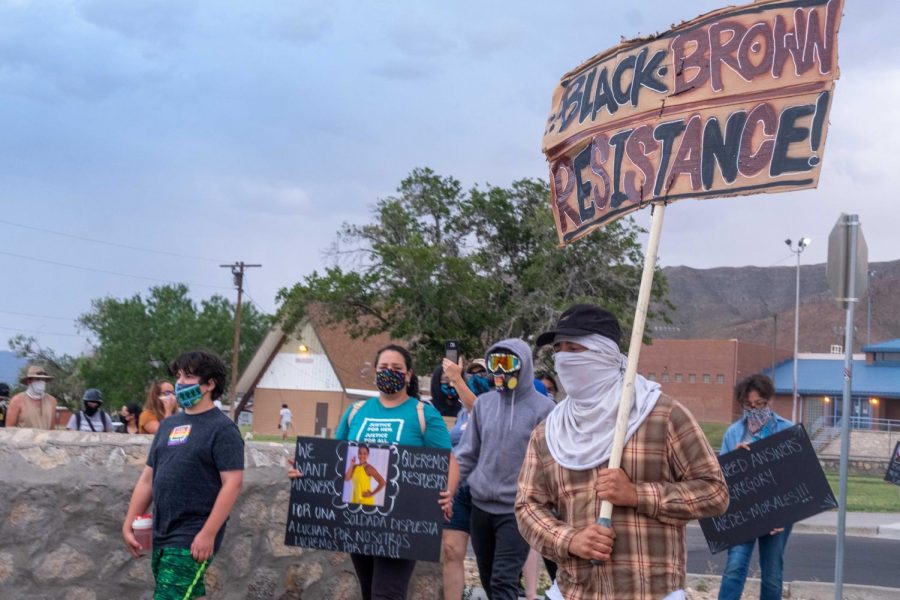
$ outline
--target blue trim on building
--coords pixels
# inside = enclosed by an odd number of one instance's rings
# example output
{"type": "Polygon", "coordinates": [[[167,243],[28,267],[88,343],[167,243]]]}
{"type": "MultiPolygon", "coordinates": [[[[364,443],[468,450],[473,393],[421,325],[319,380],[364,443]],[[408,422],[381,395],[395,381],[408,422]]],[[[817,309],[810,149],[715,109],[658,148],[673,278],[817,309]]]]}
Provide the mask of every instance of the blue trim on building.
{"type": "Polygon", "coordinates": [[[861,347],[861,351],[865,353],[886,352],[900,352],[900,338],[899,338],[861,347]]]}
{"type": "MultiPolygon", "coordinates": [[[[798,358],[798,394],[808,396],[840,396],[843,392],[844,381],[843,376],[844,360],[798,358]]],[[[882,398],[900,398],[900,366],[894,363],[868,364],[863,360],[853,360],[852,392],[853,396],[870,396],[882,398]]],[[[789,359],[775,366],[774,377],[776,395],[791,395],[793,386],[793,360],[789,359]]],[[[772,377],[771,368],[765,373],[772,377]]]]}

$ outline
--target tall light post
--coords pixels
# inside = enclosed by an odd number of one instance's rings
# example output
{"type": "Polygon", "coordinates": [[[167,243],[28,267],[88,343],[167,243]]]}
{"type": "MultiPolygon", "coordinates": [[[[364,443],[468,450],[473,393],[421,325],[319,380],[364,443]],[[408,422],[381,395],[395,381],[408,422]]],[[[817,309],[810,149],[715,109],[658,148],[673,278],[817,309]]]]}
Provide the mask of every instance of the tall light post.
{"type": "Polygon", "coordinates": [[[786,239],[785,243],[797,257],[796,280],[795,309],[794,343],[793,358],[792,408],[792,421],[795,423],[799,422],[798,417],[798,370],[799,326],[800,284],[800,255],[811,242],[811,238],[803,237],[794,245],[791,239],[786,239]]]}
{"type": "Polygon", "coordinates": [[[872,277],[876,275],[876,270],[868,270],[867,274],[868,278],[867,293],[867,334],[866,341],[867,345],[872,343],[871,336],[871,303],[873,290],[871,284],[872,277]]]}

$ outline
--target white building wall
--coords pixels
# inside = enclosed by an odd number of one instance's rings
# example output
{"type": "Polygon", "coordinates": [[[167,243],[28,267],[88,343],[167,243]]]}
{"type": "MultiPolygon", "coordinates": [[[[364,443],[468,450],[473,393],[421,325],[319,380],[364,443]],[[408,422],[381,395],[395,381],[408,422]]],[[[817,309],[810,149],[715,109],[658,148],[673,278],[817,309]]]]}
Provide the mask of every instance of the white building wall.
{"type": "Polygon", "coordinates": [[[307,323],[302,329],[299,339],[290,335],[282,346],[261,378],[257,387],[267,389],[343,392],[343,388],[322,347],[311,325],[307,323]],[[301,350],[301,345],[306,346],[306,351],[301,350]]]}

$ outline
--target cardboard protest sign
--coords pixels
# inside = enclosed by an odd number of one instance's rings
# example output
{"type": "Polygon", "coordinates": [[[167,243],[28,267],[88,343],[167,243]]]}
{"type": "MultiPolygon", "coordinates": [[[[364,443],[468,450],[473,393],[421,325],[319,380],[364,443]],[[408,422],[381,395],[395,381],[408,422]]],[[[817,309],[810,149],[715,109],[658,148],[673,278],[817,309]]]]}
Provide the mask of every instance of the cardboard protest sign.
{"type": "Polygon", "coordinates": [[[439,561],[443,516],[438,503],[439,493],[448,486],[449,451],[430,448],[374,444],[298,436],[295,457],[296,465],[304,476],[292,481],[285,544],[309,548],[393,558],[439,561]]]}
{"type": "Polygon", "coordinates": [[[750,452],[740,449],[718,457],[731,495],[728,511],[724,515],[699,520],[711,552],[715,553],[770,533],[773,529],[786,526],[824,511],[837,507],[837,502],[824,474],[803,425],[797,425],[752,444],[750,452]]]}
{"type": "Polygon", "coordinates": [[[706,198],[816,188],[822,162],[834,81],[839,76],[837,38],[844,0],[765,0],[746,6],[720,9],[653,36],[627,41],[594,57],[565,75],[555,90],[542,148],[550,165],[552,207],[561,246],[577,240],[594,229],[651,203],[688,198],[706,198]]]}
{"type": "Polygon", "coordinates": [[[899,485],[900,485],[900,442],[898,442],[895,447],[885,477],[885,481],[899,485]]]}

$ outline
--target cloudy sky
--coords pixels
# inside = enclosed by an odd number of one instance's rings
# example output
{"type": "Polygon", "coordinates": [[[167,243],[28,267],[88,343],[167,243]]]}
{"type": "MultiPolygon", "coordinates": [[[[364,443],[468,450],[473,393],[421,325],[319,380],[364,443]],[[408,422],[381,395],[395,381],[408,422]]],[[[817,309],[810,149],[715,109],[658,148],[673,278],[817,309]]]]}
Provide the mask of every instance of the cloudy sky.
{"type": "MultiPolygon", "coordinates": [[[[230,276],[218,263],[239,260],[264,264],[245,279],[250,297],[265,310],[273,311],[275,292],[328,263],[325,253],[342,221],[364,221],[374,200],[390,194],[413,167],[425,165],[470,185],[489,182],[503,186],[518,178],[548,176],[539,144],[553,89],[563,73],[624,37],[653,32],[723,5],[720,1],[633,0],[629,2],[350,2],[183,0],[6,1],[0,2],[0,262],[5,286],[0,301],[0,341],[20,330],[61,351],[82,352],[87,342],[72,320],[89,309],[92,298],[131,296],[160,281],[188,282],[196,299],[218,292],[232,295],[230,276]]],[[[818,191],[677,203],[668,212],[661,245],[661,264],[699,267],[792,264],[784,238],[813,237],[803,262],[824,262],[828,233],[841,211],[860,214],[872,261],[899,259],[895,238],[899,212],[895,199],[900,176],[893,136],[900,134],[899,4],[893,0],[847,2],[840,38],[841,75],[834,101],[825,161],[818,191]]]]}

